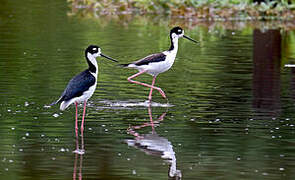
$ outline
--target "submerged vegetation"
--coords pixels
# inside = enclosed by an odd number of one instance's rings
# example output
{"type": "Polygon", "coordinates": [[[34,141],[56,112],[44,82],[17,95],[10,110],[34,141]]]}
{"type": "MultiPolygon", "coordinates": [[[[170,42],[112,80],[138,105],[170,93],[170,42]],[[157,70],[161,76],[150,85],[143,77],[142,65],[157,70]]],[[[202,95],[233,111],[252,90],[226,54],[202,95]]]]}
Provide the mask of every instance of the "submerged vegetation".
{"type": "Polygon", "coordinates": [[[173,17],[183,18],[193,20],[225,21],[226,20],[279,20],[290,21],[295,18],[295,0],[266,0],[259,3],[252,0],[125,0],[67,0],[71,3],[72,13],[76,14],[78,13],[85,16],[89,15],[94,16],[124,15],[128,14],[135,15],[163,15],[173,17]]]}

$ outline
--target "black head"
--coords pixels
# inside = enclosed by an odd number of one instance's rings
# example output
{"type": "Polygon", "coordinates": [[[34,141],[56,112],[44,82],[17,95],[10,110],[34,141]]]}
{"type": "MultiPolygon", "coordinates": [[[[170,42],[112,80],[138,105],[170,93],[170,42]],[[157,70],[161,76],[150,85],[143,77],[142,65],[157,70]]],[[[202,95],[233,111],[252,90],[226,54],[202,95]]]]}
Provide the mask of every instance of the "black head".
{"type": "Polygon", "coordinates": [[[197,43],[199,42],[195,40],[185,35],[184,36],[184,31],[181,27],[177,26],[178,27],[173,27],[175,28],[171,29],[170,34],[171,39],[176,38],[184,37],[185,38],[196,43],[197,43]]]}
{"type": "Polygon", "coordinates": [[[177,36],[181,37],[182,35],[183,37],[184,31],[181,27],[177,26],[177,27],[172,28],[170,32],[170,36],[172,36],[173,33],[177,36]]]}
{"type": "Polygon", "coordinates": [[[100,56],[101,52],[101,50],[99,46],[93,45],[91,45],[87,47],[85,51],[86,54],[89,53],[95,57],[96,57],[100,56]]]}
{"type": "Polygon", "coordinates": [[[88,52],[90,55],[91,56],[95,58],[99,56],[100,56],[113,61],[115,62],[119,62],[118,61],[108,56],[101,53],[101,48],[99,46],[93,45],[91,45],[87,47],[85,51],[85,54],[88,59],[88,52]]]}

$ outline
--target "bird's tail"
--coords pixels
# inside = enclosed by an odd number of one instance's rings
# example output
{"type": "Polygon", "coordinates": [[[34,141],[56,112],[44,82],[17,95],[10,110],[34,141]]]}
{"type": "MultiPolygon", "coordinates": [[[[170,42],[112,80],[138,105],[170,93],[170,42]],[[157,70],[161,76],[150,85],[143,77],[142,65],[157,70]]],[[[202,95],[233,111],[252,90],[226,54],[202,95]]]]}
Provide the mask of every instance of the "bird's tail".
{"type": "Polygon", "coordinates": [[[52,106],[61,102],[62,100],[63,102],[63,96],[61,97],[57,100],[50,104],[49,106],[52,106]]]}

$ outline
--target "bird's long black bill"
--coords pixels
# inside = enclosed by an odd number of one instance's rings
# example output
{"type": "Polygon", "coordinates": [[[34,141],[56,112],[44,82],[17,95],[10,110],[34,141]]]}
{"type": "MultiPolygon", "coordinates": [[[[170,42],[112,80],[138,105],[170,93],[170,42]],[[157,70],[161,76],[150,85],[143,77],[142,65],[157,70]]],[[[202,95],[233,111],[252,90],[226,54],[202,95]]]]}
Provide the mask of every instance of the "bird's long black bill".
{"type": "Polygon", "coordinates": [[[185,35],[183,35],[183,37],[196,43],[200,43],[199,42],[185,35]]]}
{"type": "Polygon", "coordinates": [[[118,61],[110,57],[103,54],[101,54],[101,56],[107,59],[111,60],[115,62],[119,62],[118,61]]]}

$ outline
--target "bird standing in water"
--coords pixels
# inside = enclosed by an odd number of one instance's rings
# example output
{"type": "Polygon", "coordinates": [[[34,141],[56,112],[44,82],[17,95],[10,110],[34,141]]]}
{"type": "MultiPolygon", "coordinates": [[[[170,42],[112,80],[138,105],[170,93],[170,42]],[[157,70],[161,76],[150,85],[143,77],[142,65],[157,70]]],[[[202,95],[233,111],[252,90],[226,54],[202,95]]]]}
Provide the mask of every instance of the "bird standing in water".
{"type": "Polygon", "coordinates": [[[137,69],[139,72],[127,78],[129,82],[145,86],[150,88],[150,92],[148,98],[151,103],[153,89],[155,89],[159,91],[162,96],[162,97],[166,99],[166,96],[164,92],[161,88],[154,86],[156,78],[159,74],[164,72],[170,69],[172,66],[176,57],[178,49],[178,39],[182,37],[183,37],[196,43],[198,43],[197,41],[189,37],[184,35],[184,30],[180,27],[173,27],[170,32],[170,36],[171,44],[169,50],[160,53],[152,54],[146,57],[134,62],[127,64],[122,64],[120,65],[124,67],[137,69]],[[149,74],[153,76],[152,85],[133,80],[136,77],[144,73],[145,73],[149,74]]]}
{"type": "Polygon", "coordinates": [[[85,57],[88,64],[88,69],[73,77],[69,82],[67,86],[62,94],[59,99],[51,104],[51,106],[60,103],[60,110],[64,110],[69,106],[74,103],[75,103],[76,109],[76,116],[75,127],[76,137],[78,137],[78,103],[84,102],[83,114],[82,118],[81,129],[81,136],[83,136],[84,124],[84,122],[86,107],[87,100],[92,96],[96,88],[97,82],[98,67],[97,63],[96,58],[100,56],[116,62],[118,62],[118,61],[101,53],[101,48],[95,45],[91,45],[86,48],[85,53],[85,57]]]}

